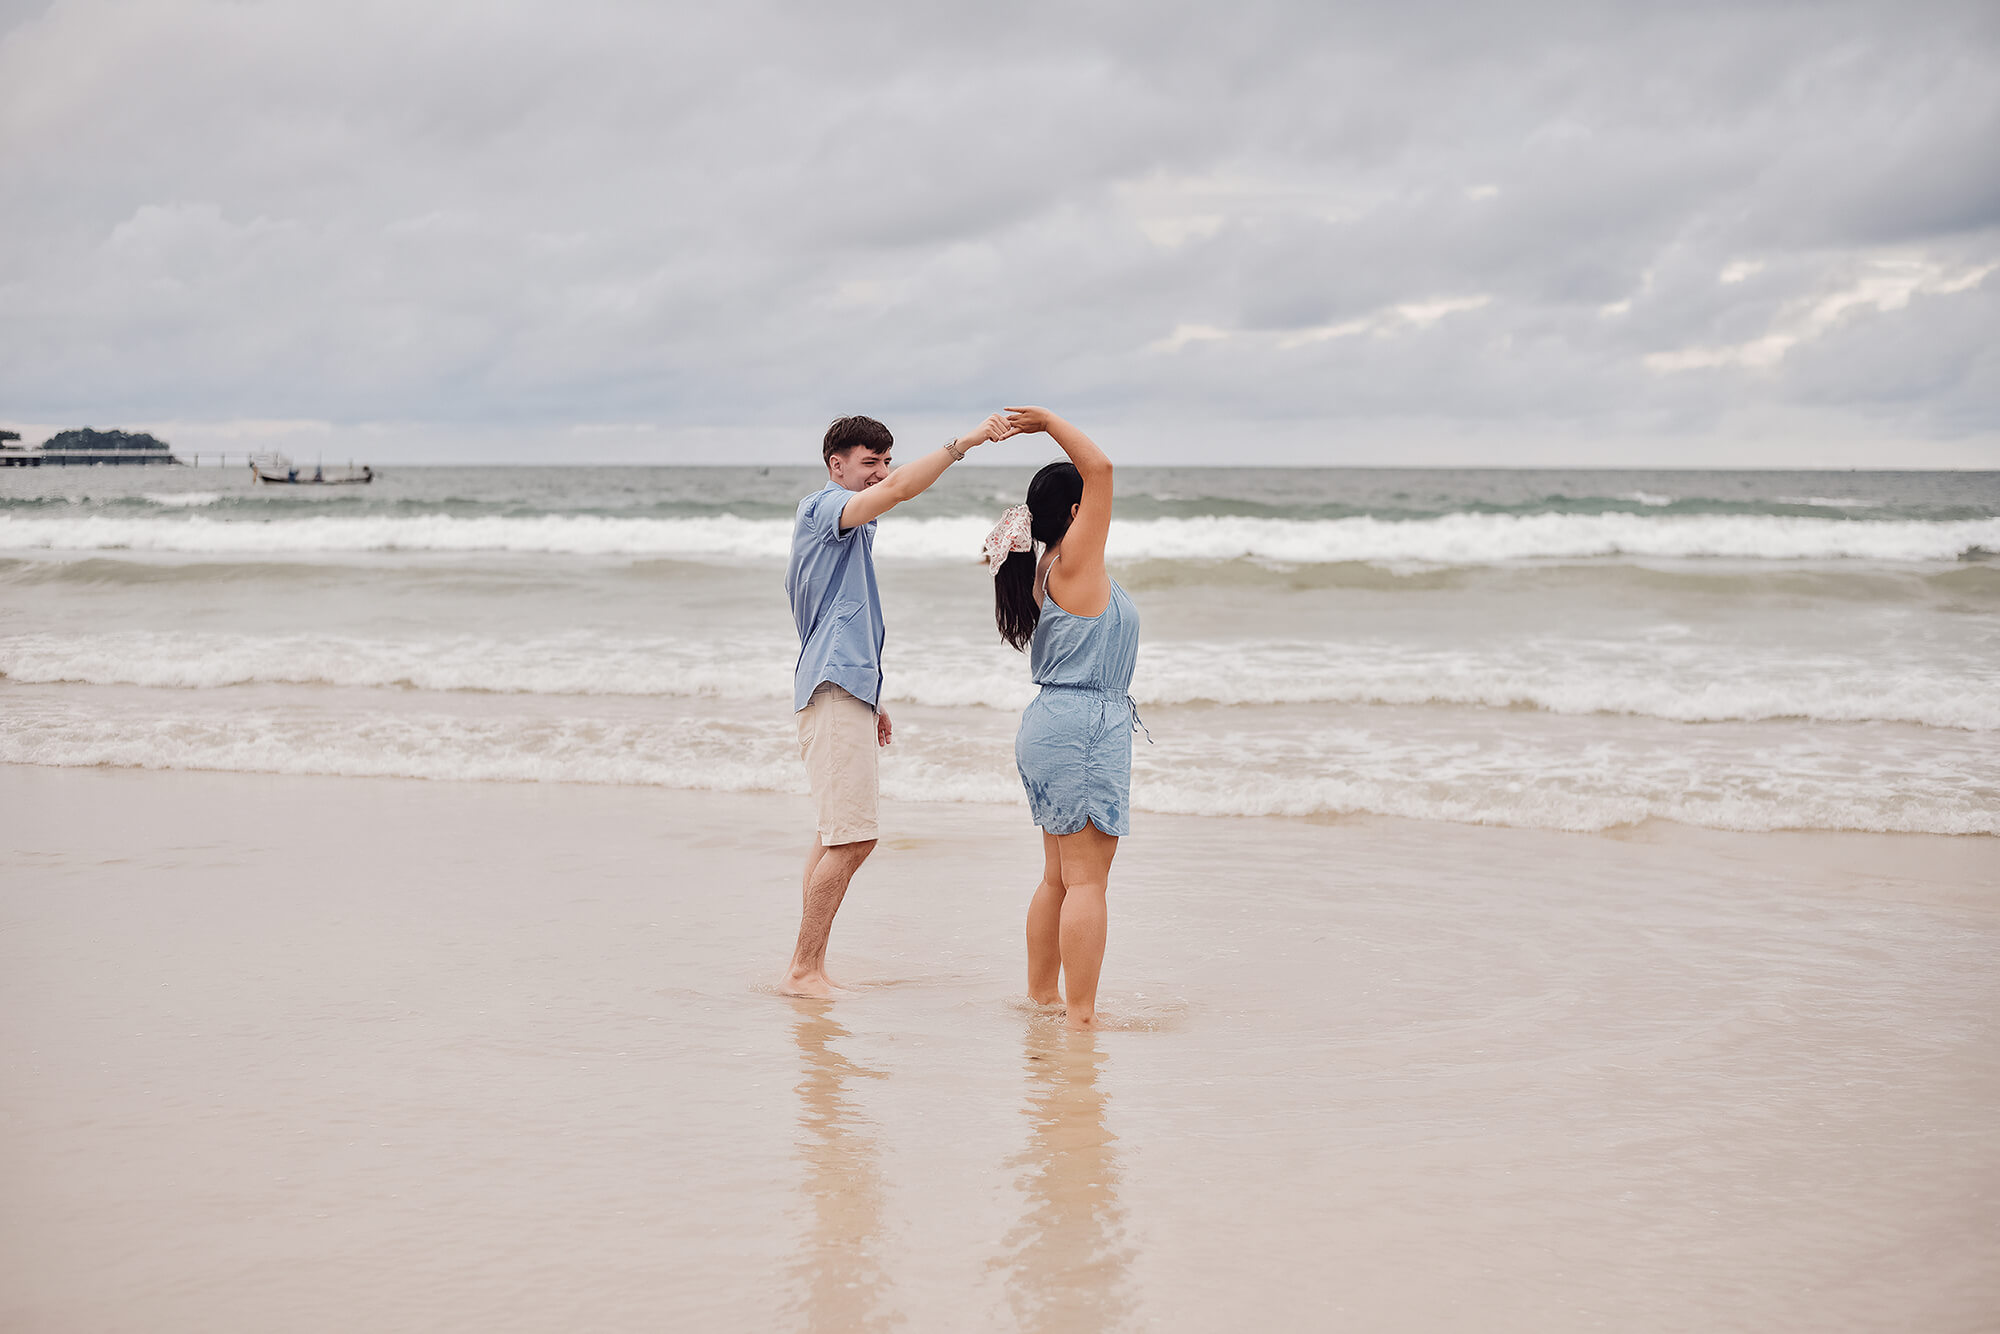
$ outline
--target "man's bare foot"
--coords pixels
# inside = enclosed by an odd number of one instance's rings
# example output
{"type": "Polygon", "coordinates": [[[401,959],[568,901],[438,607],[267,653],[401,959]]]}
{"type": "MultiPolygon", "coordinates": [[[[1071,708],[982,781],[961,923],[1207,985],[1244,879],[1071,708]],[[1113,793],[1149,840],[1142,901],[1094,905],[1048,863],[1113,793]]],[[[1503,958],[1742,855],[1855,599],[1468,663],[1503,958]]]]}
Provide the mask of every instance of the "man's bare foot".
{"type": "Polygon", "coordinates": [[[1062,999],[1059,993],[1052,992],[1045,996],[1038,996],[1030,992],[1030,1000],[1033,1005],[1044,1008],[1056,1007],[1062,1005],[1062,999]]]}
{"type": "Polygon", "coordinates": [[[835,984],[823,971],[806,972],[790,971],[778,984],[779,993],[790,996],[812,998],[830,998],[847,994],[846,989],[835,984]]]}
{"type": "Polygon", "coordinates": [[[1080,1014],[1073,1010],[1065,1013],[1065,1027],[1072,1030],[1096,1030],[1094,1011],[1080,1014]]]}

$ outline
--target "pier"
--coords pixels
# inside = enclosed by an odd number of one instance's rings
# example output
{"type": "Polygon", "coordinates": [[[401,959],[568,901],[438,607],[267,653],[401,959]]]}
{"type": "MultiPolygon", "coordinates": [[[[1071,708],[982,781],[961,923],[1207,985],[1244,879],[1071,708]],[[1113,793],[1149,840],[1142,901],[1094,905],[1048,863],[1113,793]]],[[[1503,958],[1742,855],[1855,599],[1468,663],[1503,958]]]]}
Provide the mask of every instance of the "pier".
{"type": "Polygon", "coordinates": [[[316,459],[311,466],[311,476],[280,453],[259,450],[191,451],[184,457],[164,448],[81,449],[24,447],[11,443],[20,439],[17,432],[0,431],[0,467],[178,466],[200,468],[248,467],[262,481],[284,484],[348,484],[373,480],[373,467],[350,460],[331,468],[316,459]]]}
{"type": "Polygon", "coordinates": [[[0,467],[190,466],[197,467],[248,467],[260,481],[284,484],[343,484],[373,480],[373,468],[350,461],[329,477],[322,461],[315,459],[309,477],[283,453],[275,450],[196,450],[180,458],[165,441],[149,433],[81,427],[58,432],[37,446],[23,445],[19,431],[0,428],[0,467]]]}
{"type": "Polygon", "coordinates": [[[183,457],[171,452],[120,450],[55,450],[12,448],[0,444],[0,466],[58,466],[146,466],[249,467],[255,451],[195,451],[183,457]]]}

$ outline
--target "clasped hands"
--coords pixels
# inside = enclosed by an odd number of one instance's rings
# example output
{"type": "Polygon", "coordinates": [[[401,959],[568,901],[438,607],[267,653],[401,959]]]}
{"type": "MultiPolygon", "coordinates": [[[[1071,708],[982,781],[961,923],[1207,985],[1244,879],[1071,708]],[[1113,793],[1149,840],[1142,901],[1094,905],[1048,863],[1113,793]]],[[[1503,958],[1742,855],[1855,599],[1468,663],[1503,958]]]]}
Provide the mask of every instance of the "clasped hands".
{"type": "Polygon", "coordinates": [[[985,440],[995,442],[1016,434],[1030,434],[1045,431],[1052,415],[1045,408],[1030,406],[1008,408],[990,415],[981,425],[980,432],[985,440]]]}

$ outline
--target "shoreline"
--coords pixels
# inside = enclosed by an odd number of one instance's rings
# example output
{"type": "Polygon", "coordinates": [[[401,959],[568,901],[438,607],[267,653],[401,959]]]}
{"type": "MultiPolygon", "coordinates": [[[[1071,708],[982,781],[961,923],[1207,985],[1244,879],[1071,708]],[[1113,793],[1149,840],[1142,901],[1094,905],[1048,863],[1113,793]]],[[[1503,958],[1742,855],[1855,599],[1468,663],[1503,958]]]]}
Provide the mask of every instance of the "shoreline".
{"type": "MultiPolygon", "coordinates": [[[[142,730],[70,704],[73,682],[25,679],[10,686],[22,715],[11,732],[0,732],[0,769],[121,772],[437,784],[475,788],[522,786],[805,800],[789,719],[739,698],[624,696],[557,696],[457,686],[380,697],[380,673],[364,682],[228,681],[225,688],[169,688],[180,707],[169,728],[142,730]],[[371,724],[366,743],[338,731],[315,734],[300,722],[344,707],[371,724]],[[610,742],[577,741],[567,729],[600,717],[626,729],[610,742]],[[288,693],[304,683],[319,711],[288,706],[288,693]],[[689,768],[729,777],[690,787],[689,768]],[[461,751],[466,725],[481,729],[461,751]],[[509,712],[490,719],[496,697],[509,712]]],[[[1635,819],[1593,806],[1672,806],[1669,786],[1604,794],[1499,790],[1431,796],[1414,784],[1383,786],[1396,767],[1378,756],[1363,773],[1288,779],[1264,769],[1229,775],[1196,765],[1193,786],[1153,786],[1181,780],[1169,770],[1144,773],[1133,812],[1154,821],[1239,820],[1510,830],[1615,838],[1670,838],[1673,830],[1731,838],[2000,838],[1977,794],[1925,813],[1939,828],[1895,828],[1912,820],[1846,809],[1847,824],[1765,824],[1742,817],[1738,795],[1708,796],[1688,821],[1656,810],[1635,819]],[[1534,797],[1569,803],[1551,814],[1534,797]]],[[[947,704],[891,698],[906,743],[883,755],[882,800],[911,807],[956,806],[1027,813],[1012,763],[1009,710],[994,710],[968,726],[947,704]],[[947,794],[931,803],[907,795],[926,788],[947,794]]],[[[159,693],[155,682],[91,683],[91,697],[136,715],[159,693]]],[[[1199,704],[1150,704],[1155,716],[1180,712],[1187,739],[1213,752],[1221,742],[1199,704]]],[[[1656,734],[1627,747],[1633,762],[1663,758],[1661,729],[1687,724],[1641,718],[1656,734]]],[[[1481,727],[1487,721],[1477,704],[1449,704],[1481,727]]],[[[1575,728],[1579,716],[1538,713],[1556,728],[1575,728]]],[[[1539,756],[1556,763],[1567,753],[1556,743],[1539,756]]],[[[1352,749],[1313,763],[1353,762],[1352,749]]],[[[1486,731],[1488,745],[1509,740],[1486,731]]],[[[1731,726],[1770,726],[1769,719],[1731,726]]]]}
{"type": "MultiPolygon", "coordinates": [[[[1687,823],[1660,816],[1598,828],[1576,829],[1445,818],[1405,816],[1372,811],[1246,814],[1231,812],[1200,814],[1160,810],[1134,805],[1133,816],[1145,824],[1217,821],[1235,825],[1268,821],[1284,826],[1373,829],[1381,832],[1430,828],[1502,831],[1564,839],[1602,839],[1617,843],[1714,842],[1718,851],[1735,842],[1838,840],[1862,852],[1869,865],[1893,863],[1901,843],[1938,841],[1993,845],[1996,869],[2000,869],[2000,833],[1852,829],[1798,826],[1769,829],[1745,829],[1687,823]]],[[[381,784],[469,790],[546,788],[578,792],[614,791],[724,800],[792,802],[810,825],[810,804],[806,793],[769,789],[680,787],[665,783],[532,778],[469,778],[367,773],[318,773],[268,769],[187,768],[115,763],[57,764],[0,760],[0,773],[120,774],[273,780],[284,783],[381,784]]],[[[903,810],[932,814],[961,808],[1016,812],[1026,824],[1027,804],[962,798],[934,802],[884,795],[880,798],[882,811],[903,810]]],[[[923,707],[899,701],[900,710],[923,707]]],[[[1993,906],[2000,909],[2000,894],[1994,895],[1993,906]]]]}

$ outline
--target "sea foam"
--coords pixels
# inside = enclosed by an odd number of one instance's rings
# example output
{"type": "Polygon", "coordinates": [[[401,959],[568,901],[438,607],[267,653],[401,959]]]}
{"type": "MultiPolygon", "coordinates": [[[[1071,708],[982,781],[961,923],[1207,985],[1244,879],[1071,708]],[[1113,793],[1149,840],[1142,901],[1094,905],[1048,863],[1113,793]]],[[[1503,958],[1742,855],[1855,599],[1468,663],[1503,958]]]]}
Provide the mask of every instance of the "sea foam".
{"type": "MultiPolygon", "coordinates": [[[[1507,514],[1458,513],[1427,519],[1391,521],[1365,517],[1319,520],[1218,516],[1120,521],[1113,525],[1107,553],[1115,560],[1253,558],[1283,563],[1373,562],[1447,565],[1618,556],[1647,558],[1708,557],[1760,560],[1944,561],[1975,551],[2000,551],[2000,518],[1943,521],[1859,520],[1775,515],[1507,514]]],[[[225,519],[196,514],[146,517],[99,515],[52,517],[0,514],[0,551],[132,551],[252,557],[374,553],[498,553],[779,561],[789,552],[789,522],[729,516],[645,518],[566,514],[515,516],[319,516],[265,520],[225,519]]],[[[973,561],[988,527],[986,518],[898,518],[882,523],[875,552],[882,559],[973,561]]]]}
{"type": "MultiPolygon", "coordinates": [[[[1832,722],[1891,722],[1974,731],[2000,731],[2000,666],[1962,657],[1920,663],[1726,642],[1659,643],[1649,640],[1527,635],[1465,648],[1424,648],[1388,640],[1147,641],[1132,690],[1141,706],[1432,705],[1542,711],[1565,715],[1623,714],[1694,723],[1798,718],[1832,722]]],[[[629,636],[587,632],[506,638],[462,634],[403,640],[319,633],[269,635],[181,631],[112,631],[100,633],[0,635],[0,676],[25,684],[67,683],[199,690],[263,683],[552,696],[619,696],[783,702],[791,696],[796,641],[781,635],[629,636]]],[[[897,643],[885,682],[885,699],[940,708],[1021,709],[1035,693],[1020,656],[992,643],[932,636],[897,643]]]]}
{"type": "MultiPolygon", "coordinates": [[[[1869,753],[1829,751],[1818,740],[1780,747],[1756,762],[1719,766],[1695,744],[1575,745],[1523,733],[1469,743],[1447,733],[1412,739],[1387,733],[1325,736],[1301,749],[1279,742],[1251,748],[1258,763],[1225,765],[1158,756],[1142,746],[1134,756],[1134,808],[1155,814],[1278,816],[1369,814],[1579,831],[1598,830],[1656,818],[1736,831],[1802,828],[1957,834],[2000,834],[2000,806],[1971,774],[1980,761],[1964,749],[1929,759],[1927,774],[1891,786],[1868,776],[1869,753]]],[[[609,720],[600,717],[376,712],[358,714],[323,708],[150,710],[143,718],[68,705],[28,706],[0,716],[0,763],[514,782],[565,782],[736,791],[803,792],[804,778],[789,717],[750,723],[687,717],[609,720]]],[[[905,732],[883,759],[882,791],[893,800],[1024,804],[1004,730],[976,737],[918,727],[905,732]]],[[[1873,760],[1904,767],[1894,751],[1873,760]]]]}

